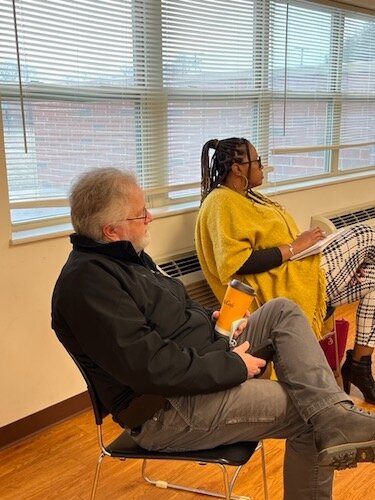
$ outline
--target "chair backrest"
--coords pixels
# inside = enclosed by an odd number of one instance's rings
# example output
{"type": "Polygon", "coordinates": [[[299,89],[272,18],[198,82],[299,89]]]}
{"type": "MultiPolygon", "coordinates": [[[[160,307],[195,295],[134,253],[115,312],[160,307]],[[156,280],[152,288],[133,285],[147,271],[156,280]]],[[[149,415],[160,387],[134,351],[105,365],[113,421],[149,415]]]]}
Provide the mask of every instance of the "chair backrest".
{"type": "Polygon", "coordinates": [[[71,357],[85,380],[92,405],[95,417],[95,421],[97,425],[102,425],[104,419],[110,412],[104,407],[99,398],[94,387],[90,376],[88,371],[78,359],[69,351],[67,351],[71,357]]]}

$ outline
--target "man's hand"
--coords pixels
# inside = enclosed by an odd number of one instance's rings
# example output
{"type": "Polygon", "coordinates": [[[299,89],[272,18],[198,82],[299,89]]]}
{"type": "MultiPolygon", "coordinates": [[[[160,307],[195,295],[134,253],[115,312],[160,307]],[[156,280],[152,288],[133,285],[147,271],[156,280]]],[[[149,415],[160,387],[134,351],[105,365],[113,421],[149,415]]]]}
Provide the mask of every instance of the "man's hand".
{"type": "MultiPolygon", "coordinates": [[[[232,336],[233,339],[237,339],[243,332],[245,329],[247,325],[247,321],[250,316],[250,312],[247,310],[245,313],[243,320],[239,323],[237,327],[232,336]]],[[[220,314],[220,311],[214,311],[212,314],[212,321],[216,322],[220,314]]]]}
{"type": "Polygon", "coordinates": [[[255,357],[251,355],[247,352],[250,347],[249,341],[245,341],[244,343],[234,348],[232,351],[233,352],[240,356],[245,364],[247,369],[248,379],[252,378],[260,374],[262,368],[266,365],[266,361],[260,358],[255,357]]]}
{"type": "Polygon", "coordinates": [[[235,340],[243,333],[247,326],[248,319],[250,316],[250,312],[247,310],[245,313],[243,320],[238,324],[235,331],[233,332],[232,339],[236,339],[235,340]]]}

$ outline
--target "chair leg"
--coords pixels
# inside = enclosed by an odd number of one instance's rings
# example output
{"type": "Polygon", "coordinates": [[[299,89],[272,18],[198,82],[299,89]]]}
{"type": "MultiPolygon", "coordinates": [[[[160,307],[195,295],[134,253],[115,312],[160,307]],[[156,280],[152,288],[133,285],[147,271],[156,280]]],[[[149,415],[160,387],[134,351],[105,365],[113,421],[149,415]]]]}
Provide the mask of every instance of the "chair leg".
{"type": "MultiPolygon", "coordinates": [[[[232,492],[235,482],[242,468],[242,466],[237,467],[235,472],[230,483],[229,482],[227,468],[220,464],[216,464],[221,468],[223,475],[224,486],[225,490],[225,494],[220,493],[202,489],[190,487],[178,484],[170,483],[166,481],[162,480],[156,480],[152,479],[146,475],[147,460],[145,459],[142,465],[142,477],[147,483],[152,484],[157,487],[165,489],[169,488],[186,491],[194,493],[198,493],[204,495],[218,498],[222,498],[226,500],[250,500],[249,496],[243,496],[233,495],[232,492]]],[[[207,464],[201,464],[204,465],[209,465],[207,464]]]]}
{"type": "Polygon", "coordinates": [[[99,457],[97,464],[96,469],[94,480],[91,493],[91,500],[94,500],[96,493],[99,476],[102,462],[106,454],[102,452],[99,457]]]}
{"type": "Polygon", "coordinates": [[[263,441],[261,441],[260,444],[261,457],[262,465],[263,486],[264,494],[264,500],[268,500],[268,486],[266,468],[266,462],[265,451],[263,441]]]}

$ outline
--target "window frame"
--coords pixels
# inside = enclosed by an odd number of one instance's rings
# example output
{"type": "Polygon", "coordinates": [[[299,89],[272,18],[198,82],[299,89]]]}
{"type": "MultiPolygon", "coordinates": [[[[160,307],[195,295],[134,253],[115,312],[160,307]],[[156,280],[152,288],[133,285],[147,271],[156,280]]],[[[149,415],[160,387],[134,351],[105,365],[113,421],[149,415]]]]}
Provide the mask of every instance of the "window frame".
{"type": "MultiPolygon", "coordinates": [[[[253,120],[259,125],[253,128],[259,133],[252,138],[267,166],[263,190],[277,186],[278,190],[292,189],[303,181],[313,183],[354,176],[372,175],[375,171],[374,165],[350,169],[339,169],[339,151],[354,145],[339,143],[342,106],[344,101],[362,101],[364,96],[347,94],[341,90],[341,83],[344,49],[342,41],[332,36],[330,48],[330,90],[313,97],[315,102],[327,102],[328,114],[327,118],[326,145],[321,146],[285,148],[270,148],[269,133],[270,109],[275,100],[284,98],[283,92],[269,89],[269,23],[255,23],[253,34],[254,53],[253,60],[255,75],[255,89],[243,92],[238,98],[253,100],[258,111],[253,120]],[[292,154],[302,150],[306,152],[324,151],[328,168],[326,173],[307,177],[269,182],[266,175],[274,169],[268,164],[269,154],[292,154]]],[[[154,35],[155,44],[151,47],[142,46],[141,38],[135,37],[136,43],[135,54],[142,54],[143,63],[135,60],[136,73],[140,71],[150,74],[149,88],[130,87],[126,89],[126,99],[133,100],[138,110],[136,116],[139,122],[139,130],[146,130],[141,139],[137,133],[137,140],[141,140],[142,144],[151,143],[149,147],[155,159],[155,177],[160,178],[159,187],[148,188],[145,173],[142,169],[143,161],[142,152],[143,148],[136,148],[137,154],[135,170],[141,185],[145,186],[148,206],[168,215],[171,206],[196,206],[198,202],[200,181],[175,185],[168,185],[168,156],[167,129],[168,103],[179,99],[192,101],[203,99],[196,91],[181,90],[165,87],[163,83],[163,64],[162,55],[163,45],[162,22],[162,0],[158,0],[159,7],[159,38],[154,35]],[[156,135],[154,130],[150,137],[143,122],[146,115],[149,120],[153,112],[164,120],[156,135]],[[192,194],[178,199],[170,193],[192,190],[192,194]],[[155,60],[160,68],[158,74],[150,70],[150,65],[155,65],[155,60]]],[[[17,240],[17,234],[40,229],[64,226],[71,220],[68,214],[21,222],[11,222],[13,239],[17,240]]],[[[73,91],[69,95],[69,87],[65,86],[51,88],[44,84],[27,85],[28,99],[56,99],[56,91],[61,92],[62,100],[76,98],[73,91]]],[[[331,15],[331,28],[344,34],[344,23],[349,11],[335,11],[320,4],[302,2],[291,0],[291,5],[298,5],[321,12],[326,11],[331,15]]],[[[68,207],[68,198],[42,198],[32,201],[9,201],[10,210],[22,208],[37,208],[68,207]]],[[[269,13],[272,0],[254,0],[254,13],[266,19],[269,13]]],[[[89,88],[81,87],[80,95],[83,101],[88,97],[102,99],[107,95],[104,87],[97,88],[94,92],[89,88]]],[[[2,86],[2,99],[19,99],[19,89],[17,84],[7,84],[2,86]]],[[[292,102],[308,98],[308,92],[288,91],[288,101],[292,102]]],[[[204,94],[205,98],[215,98],[224,101],[229,97],[219,90],[204,94]]],[[[117,92],[119,101],[124,98],[124,91],[120,87],[117,92]]],[[[149,29],[155,30],[155,25],[149,26],[146,21],[143,26],[145,32],[149,29]]],[[[155,4],[155,0],[144,0],[144,9],[147,9],[149,2],[155,4]]],[[[114,90],[112,86],[108,91],[114,99],[114,90]]],[[[374,140],[362,144],[375,144],[374,140]]]]}

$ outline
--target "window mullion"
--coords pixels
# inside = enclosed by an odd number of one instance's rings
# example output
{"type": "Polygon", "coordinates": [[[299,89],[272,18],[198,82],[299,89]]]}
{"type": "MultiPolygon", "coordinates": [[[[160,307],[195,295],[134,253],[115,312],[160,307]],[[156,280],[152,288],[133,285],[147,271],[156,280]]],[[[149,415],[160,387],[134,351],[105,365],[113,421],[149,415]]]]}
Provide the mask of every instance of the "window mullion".
{"type": "MultiPolygon", "coordinates": [[[[162,21],[161,0],[133,0],[134,45],[136,82],[140,90],[140,98],[136,110],[137,175],[144,188],[150,187],[161,186],[168,184],[167,158],[167,98],[163,90],[162,51],[162,34],[161,25],[162,21]]],[[[152,200],[148,201],[153,204],[152,200]]]]}
{"type": "MultiPolygon", "coordinates": [[[[332,16],[331,45],[330,64],[330,84],[333,95],[332,103],[328,108],[328,113],[331,115],[327,117],[327,123],[331,125],[327,132],[327,144],[340,145],[340,129],[342,106],[341,88],[342,78],[343,56],[343,46],[345,19],[342,13],[335,12],[332,16]]],[[[331,154],[327,153],[331,166],[330,170],[332,174],[338,174],[339,156],[339,149],[334,149],[331,154]]]]}
{"type": "Polygon", "coordinates": [[[254,123],[253,128],[258,133],[256,137],[251,138],[256,145],[265,165],[268,165],[270,118],[270,100],[269,83],[270,63],[269,59],[270,41],[270,0],[256,0],[254,13],[255,23],[255,28],[253,33],[255,50],[254,59],[255,89],[258,93],[258,116],[256,117],[257,123],[254,123]]]}

